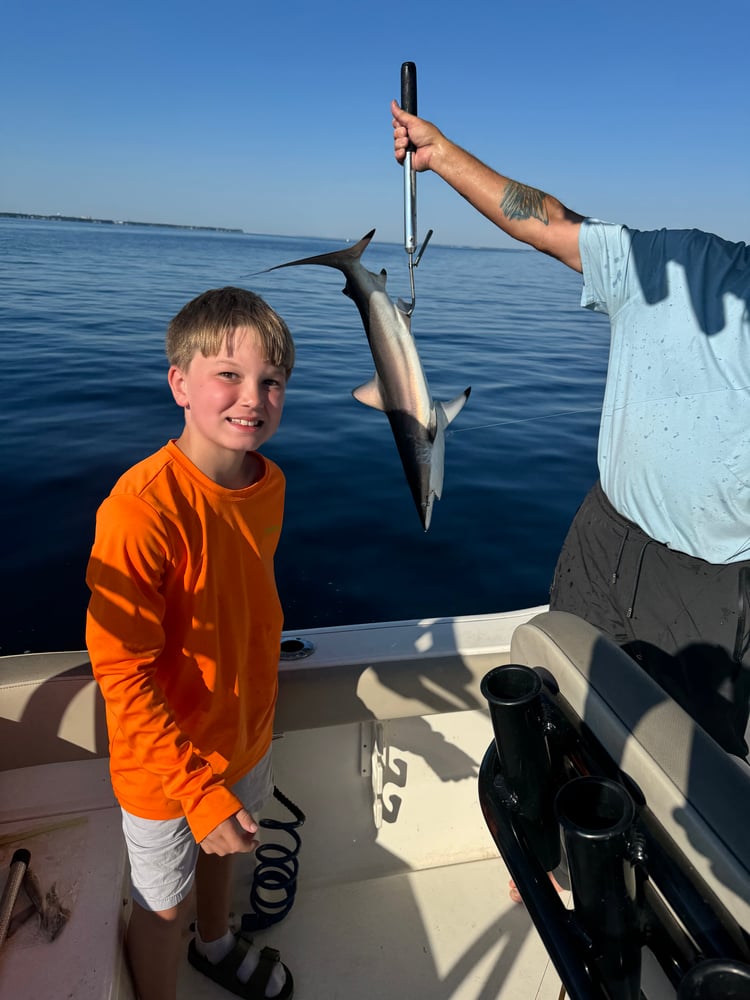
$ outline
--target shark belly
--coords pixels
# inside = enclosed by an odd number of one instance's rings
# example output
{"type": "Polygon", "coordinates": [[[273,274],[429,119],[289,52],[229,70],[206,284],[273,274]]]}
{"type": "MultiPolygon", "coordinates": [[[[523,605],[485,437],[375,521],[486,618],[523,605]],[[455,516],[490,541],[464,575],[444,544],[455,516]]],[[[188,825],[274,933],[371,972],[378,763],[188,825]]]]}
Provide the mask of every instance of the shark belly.
{"type": "Polygon", "coordinates": [[[375,291],[369,298],[369,341],[386,413],[399,413],[407,415],[427,432],[434,430],[434,404],[413,336],[408,325],[408,317],[395,306],[384,292],[375,291]]]}

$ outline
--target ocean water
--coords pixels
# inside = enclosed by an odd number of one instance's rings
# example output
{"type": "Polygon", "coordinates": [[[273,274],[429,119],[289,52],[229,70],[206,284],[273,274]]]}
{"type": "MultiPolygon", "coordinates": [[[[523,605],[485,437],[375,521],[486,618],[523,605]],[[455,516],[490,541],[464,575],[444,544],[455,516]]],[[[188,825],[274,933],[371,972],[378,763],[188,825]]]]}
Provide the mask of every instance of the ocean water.
{"type": "MultiPolygon", "coordinates": [[[[3,588],[0,653],[83,648],[87,594],[84,577],[97,506],[123,470],[180,433],[181,414],[168,391],[163,343],[166,323],[185,302],[207,288],[237,283],[255,290],[285,317],[299,350],[280,431],[263,450],[284,468],[287,484],[285,525],[277,557],[277,579],[288,629],[512,610],[546,602],[555,559],[573,513],[596,476],[596,441],[609,341],[607,319],[579,308],[581,278],[563,266],[527,249],[492,250],[440,246],[437,232],[416,272],[416,304],[412,327],[434,398],[448,400],[471,385],[471,398],[447,434],[444,490],[426,534],[420,525],[385,415],[357,404],[350,391],[372,375],[372,363],[362,323],[337,271],[312,266],[259,274],[273,265],[338,248],[340,241],[54,221],[0,219],[0,440],[3,588]]],[[[409,297],[407,258],[401,245],[372,242],[362,260],[373,271],[386,267],[391,297],[409,297]]]]}

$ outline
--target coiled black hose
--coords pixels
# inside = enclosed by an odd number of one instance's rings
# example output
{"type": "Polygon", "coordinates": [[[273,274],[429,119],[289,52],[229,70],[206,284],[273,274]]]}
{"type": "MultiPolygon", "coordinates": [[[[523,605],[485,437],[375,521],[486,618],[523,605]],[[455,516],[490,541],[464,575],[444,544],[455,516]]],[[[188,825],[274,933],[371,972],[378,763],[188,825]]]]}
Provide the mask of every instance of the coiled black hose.
{"type": "Polygon", "coordinates": [[[257,864],[250,893],[251,912],[242,915],[241,929],[250,933],[264,929],[284,919],[292,908],[296,894],[299,865],[298,855],[301,845],[301,838],[297,830],[305,821],[306,817],[302,810],[283,794],[278,788],[274,787],[274,797],[294,815],[294,820],[286,822],[274,819],[262,819],[259,824],[262,828],[282,831],[290,837],[294,845],[291,849],[279,843],[262,843],[256,851],[257,864]]]}

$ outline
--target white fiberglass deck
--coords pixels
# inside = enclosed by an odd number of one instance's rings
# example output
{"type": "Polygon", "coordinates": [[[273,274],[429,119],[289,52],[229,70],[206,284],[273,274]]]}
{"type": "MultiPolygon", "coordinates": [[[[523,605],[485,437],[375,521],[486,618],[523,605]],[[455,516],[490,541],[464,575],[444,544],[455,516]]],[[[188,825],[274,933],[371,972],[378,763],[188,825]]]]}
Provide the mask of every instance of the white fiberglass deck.
{"type": "MultiPolygon", "coordinates": [[[[297,903],[285,922],[257,937],[258,943],[276,946],[294,973],[296,1000],[380,1000],[384,997],[441,1000],[558,1000],[561,985],[524,909],[507,901],[507,873],[500,861],[488,860],[307,890],[302,887],[297,903]]],[[[226,997],[226,993],[186,965],[182,978],[182,996],[199,999],[226,997]]]]}
{"type": "MultiPolygon", "coordinates": [[[[286,920],[256,938],[278,948],[294,974],[296,1000],[380,1000],[384,997],[441,1000],[557,1000],[560,984],[524,908],[508,901],[508,876],[485,826],[477,800],[476,768],[492,736],[486,713],[479,710],[389,721],[372,721],[288,733],[275,742],[277,785],[305,811],[297,901],[286,920]]],[[[55,942],[48,942],[32,919],[10,938],[0,954],[0,994],[73,997],[79,1000],[132,1000],[132,988],[123,967],[121,941],[127,910],[127,863],[104,759],[42,765],[0,773],[0,878],[4,881],[14,849],[26,846],[45,890],[54,882],[61,899],[72,910],[69,922],[55,942]]],[[[191,1000],[229,996],[184,962],[179,997],[191,1000]]],[[[235,902],[237,916],[249,908],[249,862],[238,862],[235,902]]],[[[274,803],[274,813],[287,820],[287,811],[274,803]]],[[[185,949],[191,933],[185,928],[185,949]]]]}
{"type": "MultiPolygon", "coordinates": [[[[277,946],[294,975],[296,1000],[380,1000],[384,997],[441,1000],[558,1000],[561,984],[524,908],[508,900],[508,875],[484,823],[478,803],[476,773],[480,759],[492,737],[488,717],[479,710],[290,733],[275,743],[276,779],[280,788],[308,814],[301,832],[300,885],[295,905],[286,920],[256,937],[257,943],[277,946]]],[[[228,995],[186,964],[181,981],[181,996],[202,1000],[228,995]]],[[[238,915],[248,908],[249,873],[237,878],[236,907],[238,915]]],[[[290,819],[285,809],[274,806],[274,816],[290,819]]]]}

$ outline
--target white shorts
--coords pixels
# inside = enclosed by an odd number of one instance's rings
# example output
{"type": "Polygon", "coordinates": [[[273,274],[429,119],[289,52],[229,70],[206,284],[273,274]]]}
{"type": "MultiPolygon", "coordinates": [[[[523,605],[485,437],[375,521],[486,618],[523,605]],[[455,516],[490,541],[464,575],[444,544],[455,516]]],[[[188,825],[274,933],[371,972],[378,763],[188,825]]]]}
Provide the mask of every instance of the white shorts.
{"type": "MultiPolygon", "coordinates": [[[[195,869],[200,850],[184,817],[170,820],[150,820],[135,816],[122,809],[122,824],[130,861],[132,898],[146,910],[161,911],[174,907],[187,897],[193,885],[195,869]]],[[[272,753],[270,748],[258,764],[230,789],[256,820],[265,803],[273,793],[272,753]]]]}

